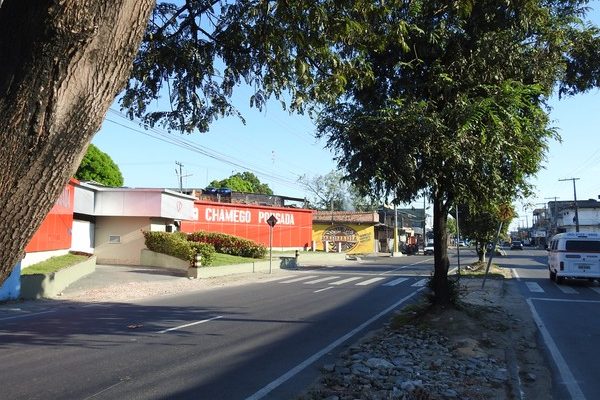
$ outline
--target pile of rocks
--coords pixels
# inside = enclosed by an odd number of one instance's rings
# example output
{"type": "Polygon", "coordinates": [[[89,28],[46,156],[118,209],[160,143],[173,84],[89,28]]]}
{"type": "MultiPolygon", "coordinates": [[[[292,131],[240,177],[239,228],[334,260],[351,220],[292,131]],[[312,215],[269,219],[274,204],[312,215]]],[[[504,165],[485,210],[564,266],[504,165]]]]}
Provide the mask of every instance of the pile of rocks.
{"type": "Polygon", "coordinates": [[[387,399],[419,400],[438,399],[489,399],[506,398],[509,378],[505,361],[494,357],[481,349],[479,340],[464,339],[454,343],[438,332],[428,329],[411,326],[406,326],[398,330],[385,329],[380,333],[348,349],[342,357],[333,364],[324,365],[321,381],[304,398],[333,400],[362,399],[382,400],[387,399]]]}

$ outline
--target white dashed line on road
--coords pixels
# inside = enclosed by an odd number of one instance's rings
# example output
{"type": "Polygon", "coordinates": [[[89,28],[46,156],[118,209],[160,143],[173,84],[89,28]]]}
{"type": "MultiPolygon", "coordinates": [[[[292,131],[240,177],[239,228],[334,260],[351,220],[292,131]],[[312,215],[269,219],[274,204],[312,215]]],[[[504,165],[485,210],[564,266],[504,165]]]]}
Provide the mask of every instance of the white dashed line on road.
{"type": "Polygon", "coordinates": [[[561,291],[566,294],[578,294],[579,292],[571,287],[567,286],[560,285],[556,285],[560,291],[561,291]]]}
{"type": "Polygon", "coordinates": [[[369,285],[376,282],[386,279],[387,278],[373,278],[362,282],[360,282],[355,285],[359,286],[364,286],[369,285]]]}
{"type": "Polygon", "coordinates": [[[363,278],[359,277],[351,277],[353,278],[349,278],[334,282],[329,283],[332,285],[340,285],[354,281],[355,281],[363,278]]]}
{"type": "Polygon", "coordinates": [[[186,324],[171,328],[156,332],[160,334],[161,334],[181,329],[187,327],[205,323],[211,321],[218,319],[223,318],[223,316],[217,316],[212,318],[211,318],[186,324]]]}
{"type": "Polygon", "coordinates": [[[299,282],[305,280],[311,279],[317,277],[316,275],[312,275],[310,276],[306,276],[298,278],[291,279],[289,280],[283,281],[280,283],[292,283],[299,282]]]}
{"type": "Polygon", "coordinates": [[[334,287],[330,286],[328,287],[314,291],[314,293],[317,293],[325,291],[330,289],[334,289],[332,288],[334,287]]]}
{"type": "Polygon", "coordinates": [[[306,282],[303,283],[305,284],[314,284],[328,281],[330,280],[339,279],[339,276],[331,276],[329,277],[321,278],[314,280],[306,282]]]}
{"type": "Polygon", "coordinates": [[[427,284],[427,280],[429,279],[422,279],[418,281],[411,285],[413,287],[423,287],[427,284]]]}
{"type": "Polygon", "coordinates": [[[538,283],[532,282],[527,282],[525,283],[530,292],[539,293],[543,293],[544,291],[538,283]]]}
{"type": "Polygon", "coordinates": [[[393,280],[382,285],[383,286],[395,286],[409,279],[407,278],[398,278],[394,280],[393,280]]]}

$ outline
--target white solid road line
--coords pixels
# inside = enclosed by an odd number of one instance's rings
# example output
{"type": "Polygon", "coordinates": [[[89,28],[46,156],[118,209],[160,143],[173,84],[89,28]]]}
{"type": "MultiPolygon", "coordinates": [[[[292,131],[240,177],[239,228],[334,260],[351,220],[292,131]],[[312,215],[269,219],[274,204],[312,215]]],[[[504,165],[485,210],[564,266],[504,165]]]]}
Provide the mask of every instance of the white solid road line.
{"type": "Polygon", "coordinates": [[[311,279],[317,277],[316,275],[312,275],[310,276],[306,276],[298,278],[288,280],[280,282],[283,283],[293,283],[305,280],[311,279]]]}
{"type": "Polygon", "coordinates": [[[314,284],[324,282],[330,280],[339,279],[339,276],[329,276],[331,277],[327,277],[314,280],[306,282],[303,283],[305,284],[314,284]]]}
{"type": "Polygon", "coordinates": [[[351,277],[353,278],[348,278],[338,281],[328,283],[331,285],[340,285],[351,282],[356,280],[363,279],[360,277],[351,277]]]}
{"type": "Polygon", "coordinates": [[[409,279],[407,278],[398,278],[394,280],[393,280],[382,285],[383,286],[395,286],[409,279]]]}
{"type": "Polygon", "coordinates": [[[160,334],[161,334],[181,329],[187,327],[196,325],[204,323],[218,319],[223,318],[223,316],[217,316],[215,317],[187,324],[182,325],[175,327],[156,332],[160,334]]]}
{"type": "Polygon", "coordinates": [[[373,278],[362,282],[360,282],[355,285],[359,286],[364,286],[369,285],[376,282],[386,279],[387,278],[373,278]]]}
{"type": "Polygon", "coordinates": [[[293,377],[328,353],[332,351],[337,347],[380,318],[392,311],[405,302],[420,292],[423,289],[419,289],[411,294],[401,299],[392,305],[366,321],[351,331],[331,343],[327,346],[311,356],[282,375],[252,395],[246,398],[246,400],[257,400],[261,399],[288,380],[293,377]]]}
{"type": "Polygon", "coordinates": [[[545,343],[556,365],[558,371],[570,395],[572,400],[585,400],[585,397],[561,353],[542,321],[533,304],[532,299],[526,299],[532,313],[532,315],[541,333],[545,343]]]}

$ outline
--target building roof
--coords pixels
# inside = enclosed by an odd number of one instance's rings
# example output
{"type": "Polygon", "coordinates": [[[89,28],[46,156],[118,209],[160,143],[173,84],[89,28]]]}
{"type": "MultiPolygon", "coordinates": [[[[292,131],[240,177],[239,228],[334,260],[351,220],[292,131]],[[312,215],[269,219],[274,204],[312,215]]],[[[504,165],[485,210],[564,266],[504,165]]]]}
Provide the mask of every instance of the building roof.
{"type": "Polygon", "coordinates": [[[375,224],[379,223],[379,214],[375,211],[360,212],[354,211],[316,211],[313,215],[313,222],[319,222],[336,223],[340,222],[349,223],[358,223],[375,224]]]}

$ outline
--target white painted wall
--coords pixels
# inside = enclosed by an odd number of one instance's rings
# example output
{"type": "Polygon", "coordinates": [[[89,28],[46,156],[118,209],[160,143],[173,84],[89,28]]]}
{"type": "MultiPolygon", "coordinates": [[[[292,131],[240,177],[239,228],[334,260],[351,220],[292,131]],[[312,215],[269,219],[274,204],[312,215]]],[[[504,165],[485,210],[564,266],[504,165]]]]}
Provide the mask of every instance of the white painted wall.
{"type": "Polygon", "coordinates": [[[61,250],[43,251],[28,253],[26,255],[21,262],[21,268],[24,269],[36,263],[44,261],[52,257],[68,254],[69,250],[67,249],[59,249],[61,250]]]}
{"type": "Polygon", "coordinates": [[[94,224],[88,221],[74,220],[72,228],[72,238],[71,251],[79,251],[89,253],[94,253],[94,240],[95,228],[94,224]]]}

